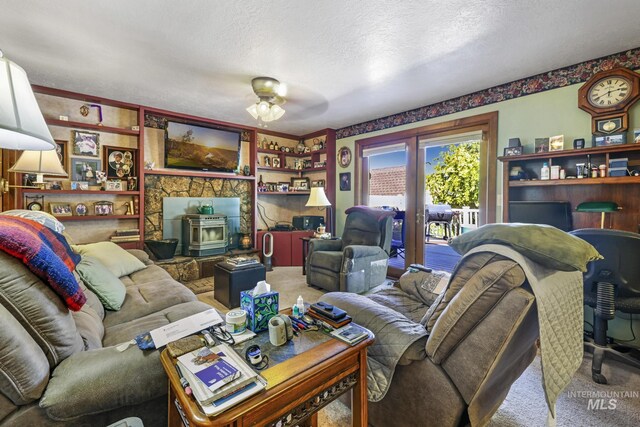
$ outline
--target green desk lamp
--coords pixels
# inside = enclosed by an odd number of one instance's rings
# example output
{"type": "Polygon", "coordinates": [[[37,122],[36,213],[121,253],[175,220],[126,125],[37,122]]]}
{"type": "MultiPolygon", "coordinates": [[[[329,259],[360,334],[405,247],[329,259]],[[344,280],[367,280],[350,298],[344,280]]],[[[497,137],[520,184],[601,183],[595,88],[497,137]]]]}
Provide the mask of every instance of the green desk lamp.
{"type": "Polygon", "coordinates": [[[615,212],[619,209],[622,209],[614,202],[583,202],[577,206],[576,211],[579,212],[601,212],[601,229],[605,228],[604,227],[605,214],[608,212],[615,212]]]}

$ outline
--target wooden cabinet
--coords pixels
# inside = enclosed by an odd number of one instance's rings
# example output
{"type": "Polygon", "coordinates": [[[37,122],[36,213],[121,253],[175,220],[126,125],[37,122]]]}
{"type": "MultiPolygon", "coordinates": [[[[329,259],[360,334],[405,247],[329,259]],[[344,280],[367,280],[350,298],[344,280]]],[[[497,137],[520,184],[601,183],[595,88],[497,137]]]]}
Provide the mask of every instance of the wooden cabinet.
{"type": "Polygon", "coordinates": [[[302,247],[303,241],[299,238],[313,236],[313,231],[259,231],[257,234],[256,248],[263,254],[263,236],[268,232],[273,236],[273,245],[272,266],[302,266],[303,262],[302,247]]]}
{"type": "Polygon", "coordinates": [[[615,202],[621,209],[616,212],[608,214],[605,223],[606,228],[638,232],[640,221],[640,176],[633,176],[634,171],[640,172],[640,145],[631,144],[592,148],[577,150],[569,150],[513,156],[499,157],[503,164],[503,220],[507,222],[509,215],[509,201],[567,201],[571,203],[573,228],[600,228],[600,213],[576,212],[576,208],[580,203],[600,201],[615,202]],[[591,177],[577,178],[577,165],[586,163],[588,155],[593,166],[605,165],[607,172],[605,177],[591,177]],[[543,163],[547,163],[549,167],[558,166],[564,170],[568,179],[539,180],[543,163]],[[609,162],[626,158],[631,175],[621,176],[609,176],[609,162]],[[514,167],[520,167],[526,175],[526,179],[510,179],[510,173],[514,167]]]}

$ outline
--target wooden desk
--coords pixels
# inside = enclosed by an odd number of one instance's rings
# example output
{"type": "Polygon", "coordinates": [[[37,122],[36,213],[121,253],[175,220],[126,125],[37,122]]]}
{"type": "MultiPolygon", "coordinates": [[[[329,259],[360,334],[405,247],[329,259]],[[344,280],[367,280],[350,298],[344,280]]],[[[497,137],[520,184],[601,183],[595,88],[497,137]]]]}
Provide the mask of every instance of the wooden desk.
{"type": "MultiPolygon", "coordinates": [[[[161,360],[169,380],[168,407],[168,426],[182,426],[182,421],[176,406],[176,401],[181,407],[191,426],[272,426],[281,421],[283,426],[295,425],[310,426],[317,426],[317,411],[348,390],[352,389],[352,426],[367,426],[368,420],[367,414],[366,355],[367,347],[374,342],[373,335],[369,338],[352,347],[336,339],[329,339],[308,350],[266,369],[261,373],[268,383],[266,389],[243,402],[214,417],[210,418],[203,414],[195,401],[183,393],[175,366],[175,360],[171,358],[166,350],[161,353],[161,360]]],[[[294,337],[293,346],[296,339],[300,339],[308,332],[303,332],[300,337],[294,337]]]]}

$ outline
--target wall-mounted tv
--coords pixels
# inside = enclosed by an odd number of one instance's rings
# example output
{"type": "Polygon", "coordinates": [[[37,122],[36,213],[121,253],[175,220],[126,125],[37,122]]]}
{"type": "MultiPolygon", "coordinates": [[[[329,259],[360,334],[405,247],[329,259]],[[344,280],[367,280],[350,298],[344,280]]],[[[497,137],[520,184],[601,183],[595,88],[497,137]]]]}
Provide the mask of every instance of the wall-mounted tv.
{"type": "Polygon", "coordinates": [[[238,169],[241,143],[240,131],[217,129],[176,122],[168,121],[165,133],[165,167],[170,168],[209,171],[215,171],[232,172],[238,169]]]}

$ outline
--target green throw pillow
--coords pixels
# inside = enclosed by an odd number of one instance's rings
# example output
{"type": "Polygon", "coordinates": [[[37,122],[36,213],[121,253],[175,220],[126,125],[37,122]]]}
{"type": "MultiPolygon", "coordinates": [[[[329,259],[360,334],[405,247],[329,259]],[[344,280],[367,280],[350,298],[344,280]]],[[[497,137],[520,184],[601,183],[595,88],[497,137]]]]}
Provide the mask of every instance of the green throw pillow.
{"type": "Polygon", "coordinates": [[[514,223],[487,224],[473,231],[465,233],[451,240],[450,245],[454,250],[462,255],[475,247],[485,244],[503,244],[511,247],[523,255],[536,262],[547,267],[563,271],[573,271],[577,270],[585,272],[587,263],[602,258],[595,248],[584,240],[569,234],[554,227],[546,225],[514,223]]]}
{"type": "Polygon", "coordinates": [[[85,283],[98,297],[106,309],[118,311],[121,307],[126,295],[126,290],[125,285],[96,258],[89,256],[83,256],[80,262],[76,267],[76,271],[85,283]]]}
{"type": "Polygon", "coordinates": [[[99,242],[89,244],[73,246],[73,249],[83,257],[90,256],[97,259],[112,273],[117,277],[125,276],[146,268],[146,265],[136,257],[112,242],[99,242]]]}

